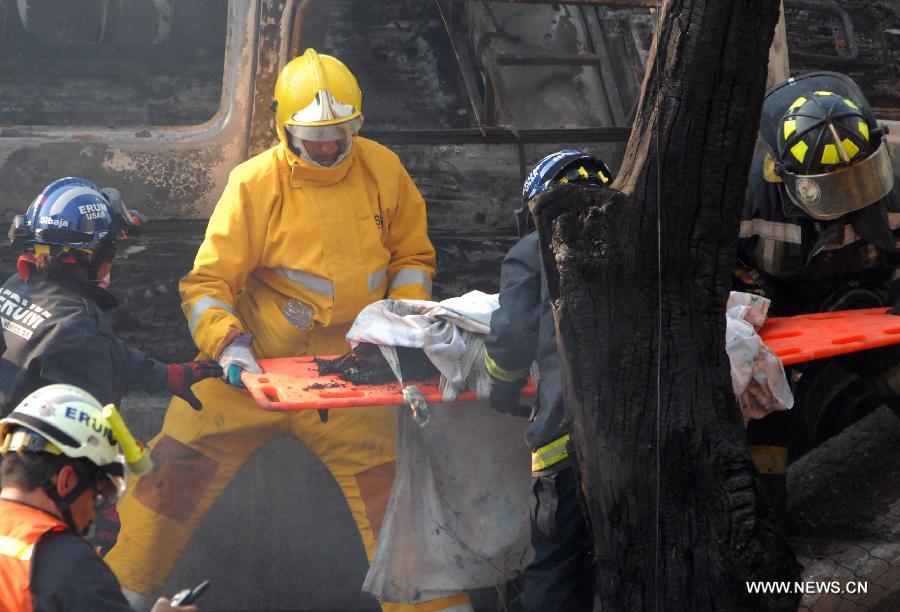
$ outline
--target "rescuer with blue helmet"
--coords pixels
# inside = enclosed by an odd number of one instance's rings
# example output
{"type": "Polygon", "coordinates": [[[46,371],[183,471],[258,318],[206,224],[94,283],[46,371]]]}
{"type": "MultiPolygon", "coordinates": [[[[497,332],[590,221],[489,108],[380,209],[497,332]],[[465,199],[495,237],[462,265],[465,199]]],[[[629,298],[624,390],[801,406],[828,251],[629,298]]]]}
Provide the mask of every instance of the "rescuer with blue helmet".
{"type": "Polygon", "coordinates": [[[545,278],[541,266],[539,241],[527,204],[531,199],[555,185],[570,183],[601,187],[611,182],[611,171],[601,160],[576,149],[566,149],[550,154],[539,161],[524,183],[521,208],[515,211],[520,239],[511,249],[502,262],[498,310],[492,314],[490,332],[485,341],[485,366],[492,380],[490,403],[496,410],[522,416],[530,416],[531,422],[526,432],[526,441],[532,453],[532,472],[535,503],[532,519],[532,543],[536,557],[525,570],[523,602],[526,610],[540,612],[591,609],[594,583],[590,529],[579,495],[578,479],[563,400],[560,360],[557,350],[555,327],[545,278]],[[533,409],[520,404],[519,397],[533,363],[537,364],[539,376],[537,396],[533,409]]]}

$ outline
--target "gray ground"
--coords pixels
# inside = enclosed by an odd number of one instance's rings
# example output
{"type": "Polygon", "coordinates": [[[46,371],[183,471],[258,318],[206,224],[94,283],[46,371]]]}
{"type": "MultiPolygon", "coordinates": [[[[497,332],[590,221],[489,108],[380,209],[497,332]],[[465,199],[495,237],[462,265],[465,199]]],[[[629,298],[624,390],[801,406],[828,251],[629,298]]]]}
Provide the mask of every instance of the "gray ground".
{"type": "Polygon", "coordinates": [[[805,596],[802,609],[820,612],[869,610],[892,611],[900,609],[900,464],[897,460],[897,450],[900,445],[900,420],[886,408],[882,408],[816,449],[791,467],[788,480],[792,543],[805,566],[804,579],[811,581],[860,581],[867,584],[868,593],[858,595],[840,594],[805,596]]]}

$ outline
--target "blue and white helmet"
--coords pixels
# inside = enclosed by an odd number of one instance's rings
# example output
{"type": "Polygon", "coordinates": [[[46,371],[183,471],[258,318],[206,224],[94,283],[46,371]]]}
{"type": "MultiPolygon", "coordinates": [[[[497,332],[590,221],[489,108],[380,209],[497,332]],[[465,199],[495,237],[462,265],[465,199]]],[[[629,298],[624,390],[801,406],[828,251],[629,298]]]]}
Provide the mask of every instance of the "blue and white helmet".
{"type": "Polygon", "coordinates": [[[578,149],[564,149],[546,156],[540,160],[525,180],[522,193],[523,205],[514,211],[519,238],[534,230],[534,222],[526,204],[530,199],[546,190],[551,186],[558,183],[583,182],[605,185],[611,181],[612,173],[606,164],[598,158],[589,155],[578,149]]]}
{"type": "Polygon", "coordinates": [[[564,149],[546,156],[537,163],[524,182],[522,194],[523,201],[527,201],[545,190],[555,183],[559,182],[564,183],[585,180],[605,185],[610,182],[612,174],[607,165],[600,159],[589,155],[578,149],[564,149]]]}
{"type": "Polygon", "coordinates": [[[115,240],[121,231],[139,226],[142,220],[138,212],[126,209],[118,191],[112,188],[102,189],[92,182],[80,178],[68,177],[53,182],[44,189],[30,205],[25,215],[27,227],[31,234],[29,242],[54,246],[92,250],[97,248],[101,242],[115,240]]]}

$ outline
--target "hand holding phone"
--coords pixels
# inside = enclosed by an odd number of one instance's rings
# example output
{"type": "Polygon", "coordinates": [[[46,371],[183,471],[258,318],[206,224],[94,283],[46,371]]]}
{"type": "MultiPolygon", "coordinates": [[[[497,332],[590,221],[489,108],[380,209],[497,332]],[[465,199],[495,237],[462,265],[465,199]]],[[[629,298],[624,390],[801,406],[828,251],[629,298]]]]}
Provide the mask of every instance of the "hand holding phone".
{"type": "Polygon", "coordinates": [[[192,589],[184,589],[171,598],[170,605],[174,607],[191,605],[201,596],[210,585],[209,580],[205,580],[192,589]]]}

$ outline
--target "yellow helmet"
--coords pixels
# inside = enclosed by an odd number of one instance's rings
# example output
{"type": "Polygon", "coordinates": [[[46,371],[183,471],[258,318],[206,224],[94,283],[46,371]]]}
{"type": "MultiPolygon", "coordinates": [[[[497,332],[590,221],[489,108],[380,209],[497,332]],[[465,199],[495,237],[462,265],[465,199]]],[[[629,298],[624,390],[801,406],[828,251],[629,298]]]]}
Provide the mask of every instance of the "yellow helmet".
{"type": "Polygon", "coordinates": [[[361,91],[354,76],[342,62],[332,56],[318,54],[314,49],[307,49],[302,55],[293,59],[282,69],[275,84],[273,105],[279,141],[286,142],[289,134],[299,139],[315,141],[340,140],[357,133],[363,122],[361,110],[362,98],[361,91]]]}

